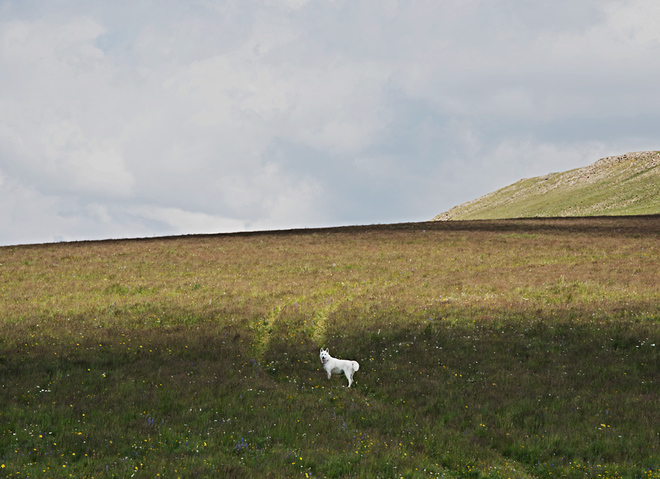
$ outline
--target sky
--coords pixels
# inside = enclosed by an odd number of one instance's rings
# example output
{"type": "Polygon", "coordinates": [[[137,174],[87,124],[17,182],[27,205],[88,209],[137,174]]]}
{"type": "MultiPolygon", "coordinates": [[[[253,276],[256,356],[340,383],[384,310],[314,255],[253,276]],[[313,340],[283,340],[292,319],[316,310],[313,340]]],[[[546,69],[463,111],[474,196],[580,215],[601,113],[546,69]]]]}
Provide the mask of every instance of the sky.
{"type": "Polygon", "coordinates": [[[448,209],[524,178],[585,166],[601,158],[636,151],[660,149],[660,4],[657,0],[215,0],[0,0],[0,245],[426,221],[448,209]]]}

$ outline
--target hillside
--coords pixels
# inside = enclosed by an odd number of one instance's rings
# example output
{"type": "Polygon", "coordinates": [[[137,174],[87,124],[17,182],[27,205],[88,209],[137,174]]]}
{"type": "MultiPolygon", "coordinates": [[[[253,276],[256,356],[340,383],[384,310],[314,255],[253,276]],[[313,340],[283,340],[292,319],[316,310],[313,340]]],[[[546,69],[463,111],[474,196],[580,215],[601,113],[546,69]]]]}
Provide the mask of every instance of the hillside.
{"type": "Polygon", "coordinates": [[[472,201],[461,204],[435,217],[434,221],[544,217],[609,216],[655,214],[660,213],[660,151],[627,153],[623,155],[603,158],[586,167],[522,180],[472,201]]]}
{"type": "Polygon", "coordinates": [[[660,215],[645,216],[432,222],[320,229],[0,247],[0,477],[41,479],[64,478],[355,478],[538,479],[631,478],[660,479],[660,291],[657,280],[660,263],[660,215]],[[350,389],[344,376],[327,378],[318,354],[322,346],[334,356],[360,362],[350,389]]]}

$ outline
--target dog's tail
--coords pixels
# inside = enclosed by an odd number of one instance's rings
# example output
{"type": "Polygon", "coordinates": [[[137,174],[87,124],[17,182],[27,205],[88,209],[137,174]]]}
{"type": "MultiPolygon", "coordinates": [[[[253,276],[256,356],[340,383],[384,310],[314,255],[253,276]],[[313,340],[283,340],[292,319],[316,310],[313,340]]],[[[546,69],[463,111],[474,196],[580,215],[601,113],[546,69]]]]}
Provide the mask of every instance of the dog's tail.
{"type": "Polygon", "coordinates": [[[354,371],[358,371],[359,369],[359,363],[356,361],[352,361],[353,367],[354,367],[354,371]]]}

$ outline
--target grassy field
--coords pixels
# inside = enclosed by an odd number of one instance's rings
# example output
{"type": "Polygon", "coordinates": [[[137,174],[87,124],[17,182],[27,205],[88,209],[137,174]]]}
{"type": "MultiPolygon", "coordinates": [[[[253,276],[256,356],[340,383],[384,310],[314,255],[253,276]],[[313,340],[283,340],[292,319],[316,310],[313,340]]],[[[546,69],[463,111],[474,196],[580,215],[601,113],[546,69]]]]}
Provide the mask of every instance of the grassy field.
{"type": "Polygon", "coordinates": [[[457,206],[435,218],[437,220],[468,220],[539,217],[569,217],[635,215],[660,214],[660,151],[629,153],[620,156],[604,158],[588,166],[559,173],[524,179],[474,200],[457,206]]]}
{"type": "Polygon", "coordinates": [[[650,217],[449,222],[101,242],[67,243],[0,248],[0,474],[4,477],[149,477],[357,477],[366,478],[425,477],[506,478],[549,477],[660,477],[660,242],[660,216],[650,217]],[[333,356],[359,360],[360,368],[349,390],[344,377],[325,378],[318,355],[320,346],[329,347],[333,356]]]}

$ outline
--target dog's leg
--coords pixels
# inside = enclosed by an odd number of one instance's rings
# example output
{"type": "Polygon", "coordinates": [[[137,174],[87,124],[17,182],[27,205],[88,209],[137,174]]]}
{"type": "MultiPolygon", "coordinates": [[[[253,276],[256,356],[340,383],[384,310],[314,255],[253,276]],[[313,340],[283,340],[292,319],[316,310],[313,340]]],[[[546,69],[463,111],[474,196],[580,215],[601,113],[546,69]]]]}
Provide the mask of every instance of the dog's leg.
{"type": "Polygon", "coordinates": [[[350,376],[348,371],[345,371],[345,374],[348,380],[348,387],[349,389],[352,383],[352,374],[350,374],[350,376]]]}

